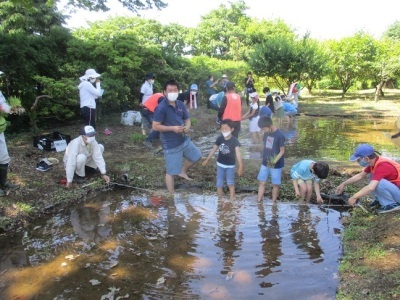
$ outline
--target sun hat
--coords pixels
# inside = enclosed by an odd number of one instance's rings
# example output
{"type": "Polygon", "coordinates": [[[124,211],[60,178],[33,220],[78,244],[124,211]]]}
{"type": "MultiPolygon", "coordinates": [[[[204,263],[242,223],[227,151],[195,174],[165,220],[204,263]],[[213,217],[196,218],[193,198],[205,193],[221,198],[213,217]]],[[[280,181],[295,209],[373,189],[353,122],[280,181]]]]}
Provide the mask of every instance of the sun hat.
{"type": "Polygon", "coordinates": [[[362,157],[366,157],[369,156],[375,152],[374,148],[371,145],[367,144],[361,144],[359,145],[358,145],[354,152],[350,157],[349,161],[354,161],[362,157]]]}
{"type": "Polygon", "coordinates": [[[81,77],[80,78],[81,82],[83,80],[88,80],[90,78],[97,78],[101,76],[101,75],[97,73],[94,69],[88,69],[85,71],[85,75],[81,77]]]}
{"type": "Polygon", "coordinates": [[[84,126],[86,127],[82,128],[80,134],[86,136],[91,137],[96,135],[96,133],[95,129],[91,126],[84,126]]]}
{"type": "Polygon", "coordinates": [[[250,93],[249,95],[252,99],[253,98],[259,99],[258,93],[256,92],[252,92],[254,93],[250,93]]]}
{"type": "Polygon", "coordinates": [[[190,90],[196,90],[197,91],[198,90],[198,86],[196,84],[192,84],[190,87],[190,90]]]}
{"type": "Polygon", "coordinates": [[[223,73],[222,78],[227,78],[227,76],[228,75],[224,74],[223,73]]]}

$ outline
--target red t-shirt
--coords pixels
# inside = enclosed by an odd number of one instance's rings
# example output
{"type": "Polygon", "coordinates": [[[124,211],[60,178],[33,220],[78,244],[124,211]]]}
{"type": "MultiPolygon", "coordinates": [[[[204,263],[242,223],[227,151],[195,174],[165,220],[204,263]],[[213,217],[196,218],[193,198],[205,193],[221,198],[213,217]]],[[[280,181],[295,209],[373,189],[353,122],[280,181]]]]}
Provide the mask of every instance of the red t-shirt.
{"type": "MultiPolygon", "coordinates": [[[[371,179],[372,180],[380,181],[381,179],[385,179],[389,181],[396,180],[398,176],[396,168],[391,164],[387,162],[382,162],[376,167],[371,179]]],[[[364,172],[369,173],[371,173],[371,166],[364,168],[364,172]]],[[[398,184],[394,183],[399,187],[400,187],[400,182],[396,183],[398,184]]]]}

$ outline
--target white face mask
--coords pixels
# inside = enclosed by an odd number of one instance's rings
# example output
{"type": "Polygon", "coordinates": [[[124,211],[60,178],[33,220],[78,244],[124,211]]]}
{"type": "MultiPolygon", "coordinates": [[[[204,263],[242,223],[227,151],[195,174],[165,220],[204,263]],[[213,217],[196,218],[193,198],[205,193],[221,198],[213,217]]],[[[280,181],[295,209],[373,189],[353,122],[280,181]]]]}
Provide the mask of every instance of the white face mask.
{"type": "Polygon", "coordinates": [[[193,95],[196,95],[197,93],[197,91],[191,91],[192,96],[193,95]]]}
{"type": "Polygon", "coordinates": [[[93,143],[95,141],[95,137],[94,136],[92,137],[86,137],[86,143],[89,144],[93,143]]]}
{"type": "Polygon", "coordinates": [[[97,82],[96,81],[96,78],[90,78],[90,82],[93,83],[97,82]]]}
{"type": "Polygon", "coordinates": [[[154,84],[154,80],[152,79],[153,80],[149,80],[150,85],[151,84],[154,84]]]}
{"type": "Polygon", "coordinates": [[[167,93],[167,96],[168,100],[172,101],[176,101],[178,97],[178,93],[176,92],[172,92],[174,93],[167,93]]]}
{"type": "Polygon", "coordinates": [[[225,138],[231,135],[231,131],[227,131],[229,132],[222,132],[222,134],[225,138]]]}
{"type": "Polygon", "coordinates": [[[256,110],[258,108],[258,104],[256,103],[254,103],[251,105],[252,109],[256,110]]]}

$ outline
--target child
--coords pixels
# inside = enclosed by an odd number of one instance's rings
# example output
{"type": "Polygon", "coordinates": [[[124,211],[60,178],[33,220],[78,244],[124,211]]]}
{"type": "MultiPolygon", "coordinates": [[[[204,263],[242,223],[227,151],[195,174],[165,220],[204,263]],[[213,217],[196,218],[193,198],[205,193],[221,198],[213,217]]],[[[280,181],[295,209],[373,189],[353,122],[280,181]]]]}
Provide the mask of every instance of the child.
{"type": "Polygon", "coordinates": [[[304,199],[308,203],[310,202],[312,195],[312,183],[314,180],[314,187],[317,198],[317,203],[324,203],[320,193],[320,187],[319,183],[320,179],[325,179],[329,172],[329,166],[324,162],[317,162],[310,160],[302,160],[293,166],[290,172],[291,177],[293,181],[293,184],[296,195],[296,197],[300,197],[299,202],[304,203],[304,199]]]}
{"type": "Polygon", "coordinates": [[[272,191],[272,200],[276,203],[279,193],[279,186],[281,183],[282,168],[284,167],[285,139],[283,133],[278,128],[274,126],[271,118],[265,116],[259,118],[258,125],[264,133],[263,140],[264,147],[262,164],[257,179],[259,180],[258,197],[258,201],[262,201],[265,190],[265,183],[268,178],[269,174],[271,174],[272,191]]]}
{"type": "Polygon", "coordinates": [[[260,128],[258,127],[259,111],[260,107],[259,102],[259,98],[258,93],[254,92],[249,94],[251,98],[251,102],[249,111],[242,116],[242,121],[246,119],[250,119],[250,134],[251,132],[253,142],[256,143],[261,142],[260,132],[260,128]]]}
{"type": "Polygon", "coordinates": [[[235,198],[235,165],[237,161],[239,166],[237,172],[240,177],[243,173],[243,165],[240,150],[240,143],[237,138],[232,135],[234,128],[233,122],[229,119],[223,119],[220,126],[222,135],[218,137],[213,147],[208,156],[202,164],[205,167],[210,159],[218,149],[219,151],[217,162],[217,178],[216,182],[218,197],[222,199],[223,193],[223,185],[225,178],[229,188],[231,201],[235,198]]]}
{"type": "Polygon", "coordinates": [[[284,116],[284,110],[282,98],[280,96],[278,92],[274,92],[273,95],[275,98],[274,104],[275,112],[277,116],[278,120],[278,127],[281,128],[282,128],[282,123],[284,116]]]}

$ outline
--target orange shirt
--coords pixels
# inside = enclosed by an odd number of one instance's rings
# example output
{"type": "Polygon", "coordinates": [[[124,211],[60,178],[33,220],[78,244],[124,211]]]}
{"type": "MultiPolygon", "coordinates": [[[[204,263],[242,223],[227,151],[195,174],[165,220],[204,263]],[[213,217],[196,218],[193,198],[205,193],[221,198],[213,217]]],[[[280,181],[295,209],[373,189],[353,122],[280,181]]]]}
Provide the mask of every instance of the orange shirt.
{"type": "Polygon", "coordinates": [[[222,119],[229,119],[233,121],[241,121],[242,110],[241,103],[241,98],[239,94],[235,93],[226,93],[227,102],[226,107],[224,111],[222,119]]]}
{"type": "Polygon", "coordinates": [[[152,95],[151,95],[143,104],[145,108],[146,108],[153,113],[154,113],[156,106],[157,108],[159,98],[162,97],[164,97],[164,94],[160,93],[156,93],[152,95]]]}

